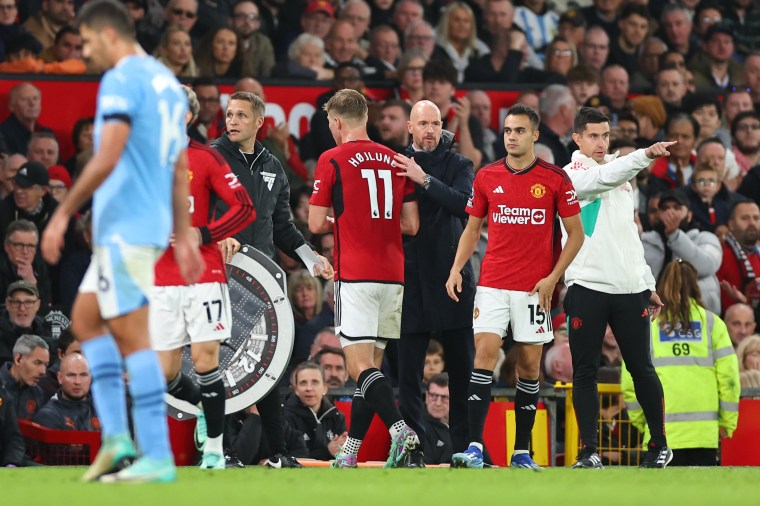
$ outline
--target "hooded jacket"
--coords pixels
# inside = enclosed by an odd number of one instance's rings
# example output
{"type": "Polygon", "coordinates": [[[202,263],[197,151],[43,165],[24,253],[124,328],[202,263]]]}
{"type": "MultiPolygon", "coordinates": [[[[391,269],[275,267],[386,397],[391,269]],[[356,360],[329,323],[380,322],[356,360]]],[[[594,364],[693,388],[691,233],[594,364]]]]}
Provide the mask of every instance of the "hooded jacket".
{"type": "Polygon", "coordinates": [[[463,290],[458,303],[448,297],[444,287],[454,260],[459,241],[467,222],[466,204],[472,190],[474,177],[473,161],[452,150],[455,135],[444,130],[438,145],[432,152],[416,151],[410,146],[404,154],[413,158],[432,179],[427,190],[417,184],[417,190],[420,225],[416,236],[403,236],[405,260],[405,287],[402,314],[402,333],[431,332],[469,327],[471,323],[476,283],[471,263],[467,262],[463,270],[463,290]]]}
{"type": "Polygon", "coordinates": [[[294,393],[285,403],[284,409],[285,419],[295,431],[302,435],[309,450],[309,457],[318,460],[332,460],[333,456],[326,447],[334,437],[342,434],[347,430],[345,417],[330,401],[323,397],[319,412],[315,413],[308,407],[303,404],[294,393]]]}
{"type": "MultiPolygon", "coordinates": [[[[655,290],[655,280],[644,256],[644,250],[634,219],[634,204],[632,188],[628,182],[653,161],[645,155],[645,150],[641,149],[618,159],[617,154],[605,156],[605,162],[600,164],[578,151],[573,152],[571,163],[564,167],[571,179],[581,206],[581,217],[586,238],[579,252],[565,272],[566,286],[577,284],[596,291],[612,294],[629,294],[655,290]]],[[[567,239],[567,233],[563,226],[563,246],[567,239]]]]}
{"type": "Polygon", "coordinates": [[[47,398],[42,389],[38,385],[30,386],[16,381],[11,374],[10,370],[13,362],[0,366],[0,384],[10,395],[12,399],[18,419],[31,419],[46,402],[47,398]]]}
{"type": "Polygon", "coordinates": [[[25,456],[25,443],[19,429],[14,404],[9,394],[0,383],[0,467],[4,467],[10,465],[20,466],[24,462],[25,456]]]}
{"type": "Polygon", "coordinates": [[[79,400],[73,400],[65,399],[59,390],[32,418],[32,421],[44,427],[56,430],[100,431],[100,423],[95,411],[91,396],[89,394],[85,399],[79,400]]]}
{"type": "MultiPolygon", "coordinates": [[[[301,261],[295,250],[307,242],[291,221],[290,200],[290,190],[287,177],[279,161],[256,140],[254,150],[254,158],[251,163],[247,162],[238,146],[228,138],[228,134],[224,134],[210,145],[222,155],[239,181],[246,188],[257,212],[255,221],[233,236],[242,244],[248,244],[262,251],[272,259],[276,260],[275,246],[292,258],[301,261]]],[[[222,213],[228,208],[224,202],[218,201],[215,212],[222,213]]]]}

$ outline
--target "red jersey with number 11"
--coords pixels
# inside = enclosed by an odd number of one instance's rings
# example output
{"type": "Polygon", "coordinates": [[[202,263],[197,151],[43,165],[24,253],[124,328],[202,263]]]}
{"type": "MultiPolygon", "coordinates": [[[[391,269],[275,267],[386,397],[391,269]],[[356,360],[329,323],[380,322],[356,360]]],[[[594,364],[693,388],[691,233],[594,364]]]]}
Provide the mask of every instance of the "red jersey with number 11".
{"type": "Polygon", "coordinates": [[[371,141],[351,141],[325,152],[320,157],[316,166],[314,188],[310,201],[312,205],[334,208],[335,216],[334,234],[335,238],[335,279],[342,281],[385,282],[404,283],[404,257],[400,221],[401,208],[404,202],[414,199],[414,185],[408,178],[396,175],[401,169],[395,165],[393,150],[371,141]]]}

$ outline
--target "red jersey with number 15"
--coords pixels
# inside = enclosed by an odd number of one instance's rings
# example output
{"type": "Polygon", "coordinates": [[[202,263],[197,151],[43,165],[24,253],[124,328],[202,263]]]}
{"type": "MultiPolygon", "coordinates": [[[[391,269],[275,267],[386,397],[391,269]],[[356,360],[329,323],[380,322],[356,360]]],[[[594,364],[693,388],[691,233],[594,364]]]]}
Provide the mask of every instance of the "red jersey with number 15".
{"type": "MultiPolygon", "coordinates": [[[[227,280],[225,267],[218,241],[232,236],[254,220],[256,215],[254,206],[248,194],[221,155],[210,147],[191,141],[186,151],[188,160],[189,206],[191,226],[199,229],[203,243],[200,248],[205,264],[205,269],[198,283],[219,282],[224,284],[227,280]],[[230,207],[223,215],[211,221],[209,212],[215,209],[216,198],[220,198],[230,207]]],[[[183,286],[188,284],[181,275],[175,259],[173,247],[169,246],[156,264],[155,271],[155,286],[183,286]]]]}
{"type": "Polygon", "coordinates": [[[505,158],[481,168],[476,175],[471,196],[466,209],[469,214],[479,218],[488,218],[488,242],[485,256],[482,263],[478,285],[492,288],[530,292],[536,283],[552,271],[554,264],[553,254],[554,218],[557,213],[562,219],[581,213],[575,190],[569,177],[561,168],[539,159],[521,171],[516,171],[509,166],[505,158]]]}
{"type": "Polygon", "coordinates": [[[394,163],[395,151],[374,142],[361,140],[345,143],[323,153],[318,160],[315,172],[314,188],[310,201],[312,205],[334,208],[335,216],[334,232],[335,238],[335,280],[344,281],[385,282],[404,283],[404,257],[400,221],[401,208],[404,202],[414,199],[414,184],[407,178],[396,174],[401,170],[394,163]]]}

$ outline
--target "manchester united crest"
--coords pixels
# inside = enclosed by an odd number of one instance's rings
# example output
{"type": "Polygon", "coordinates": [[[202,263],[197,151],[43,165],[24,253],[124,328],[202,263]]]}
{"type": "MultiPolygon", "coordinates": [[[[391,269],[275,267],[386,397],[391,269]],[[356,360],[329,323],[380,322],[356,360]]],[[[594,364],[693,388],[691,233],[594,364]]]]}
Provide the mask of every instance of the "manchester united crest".
{"type": "Polygon", "coordinates": [[[537,183],[532,186],[531,185],[530,192],[531,194],[534,198],[539,199],[543,197],[546,193],[546,188],[543,184],[537,183]]]}

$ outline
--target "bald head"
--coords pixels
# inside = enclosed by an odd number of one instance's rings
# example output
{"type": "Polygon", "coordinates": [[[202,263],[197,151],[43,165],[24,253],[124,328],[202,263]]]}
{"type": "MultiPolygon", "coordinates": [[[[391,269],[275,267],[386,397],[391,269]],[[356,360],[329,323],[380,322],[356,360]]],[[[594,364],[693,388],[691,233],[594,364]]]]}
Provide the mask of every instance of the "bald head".
{"type": "Polygon", "coordinates": [[[263,87],[260,82],[253,78],[249,77],[245,77],[237,81],[235,85],[234,91],[236,92],[241,91],[246,92],[253,93],[259,97],[264,101],[266,101],[263,87]]]}
{"type": "Polygon", "coordinates": [[[78,353],[70,353],[62,358],[59,372],[58,373],[58,379],[61,385],[61,392],[66,399],[73,400],[83,400],[88,394],[90,389],[91,379],[88,363],[85,357],[78,353]]]}
{"type": "Polygon", "coordinates": [[[442,125],[440,109],[432,102],[427,100],[423,100],[416,103],[412,108],[408,125],[409,132],[412,136],[414,149],[430,152],[434,151],[439,144],[442,132],[442,125]]]}
{"type": "Polygon", "coordinates": [[[735,347],[744,339],[754,333],[756,326],[754,311],[748,304],[738,303],[731,306],[726,310],[724,319],[728,330],[729,335],[735,347]]]}

